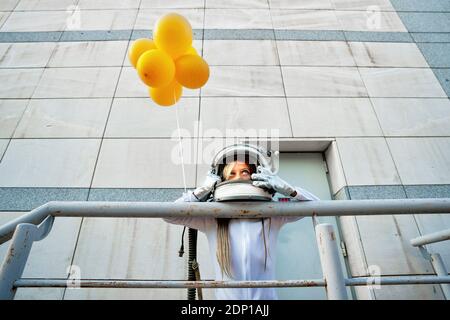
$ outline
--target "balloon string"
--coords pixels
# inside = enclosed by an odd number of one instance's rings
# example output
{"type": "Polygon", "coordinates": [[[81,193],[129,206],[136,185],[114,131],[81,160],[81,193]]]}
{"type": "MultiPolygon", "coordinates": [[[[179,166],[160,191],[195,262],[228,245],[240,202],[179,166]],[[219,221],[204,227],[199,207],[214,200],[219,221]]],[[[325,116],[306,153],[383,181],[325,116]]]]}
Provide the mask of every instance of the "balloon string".
{"type": "MultiPolygon", "coordinates": [[[[176,117],[178,133],[179,146],[181,159],[182,169],[182,173],[184,189],[184,191],[185,193],[187,188],[186,184],[186,180],[184,163],[183,152],[182,144],[180,127],[179,123],[178,110],[177,106],[175,106],[176,113],[176,117]]],[[[176,98],[175,89],[174,92],[174,105],[176,102],[176,98]]]]}

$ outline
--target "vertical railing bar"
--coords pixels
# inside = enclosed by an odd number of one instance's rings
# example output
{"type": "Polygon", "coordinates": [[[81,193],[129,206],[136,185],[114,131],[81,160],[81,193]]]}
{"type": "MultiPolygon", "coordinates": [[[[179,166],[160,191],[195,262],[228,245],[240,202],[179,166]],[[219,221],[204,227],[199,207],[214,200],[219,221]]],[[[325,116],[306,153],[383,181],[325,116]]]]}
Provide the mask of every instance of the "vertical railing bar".
{"type": "Polygon", "coordinates": [[[12,239],[0,268],[0,299],[14,299],[16,292],[15,282],[21,278],[27,262],[33,243],[33,242],[41,240],[48,235],[52,228],[54,219],[52,216],[48,216],[39,226],[33,224],[21,223],[15,229],[12,239]]]}
{"type": "Polygon", "coordinates": [[[348,298],[346,288],[346,282],[339,257],[339,252],[336,239],[336,235],[331,224],[318,224],[316,227],[316,237],[319,250],[319,255],[324,278],[326,282],[326,292],[329,300],[347,300],[348,298]]]}

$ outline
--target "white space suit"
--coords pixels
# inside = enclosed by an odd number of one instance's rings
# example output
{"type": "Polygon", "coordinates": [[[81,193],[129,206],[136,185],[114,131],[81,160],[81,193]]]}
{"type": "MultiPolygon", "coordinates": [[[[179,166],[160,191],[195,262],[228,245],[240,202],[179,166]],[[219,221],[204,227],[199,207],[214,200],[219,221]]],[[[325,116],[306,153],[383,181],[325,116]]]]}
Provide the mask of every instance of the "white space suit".
{"type": "MultiPolygon", "coordinates": [[[[276,250],[278,233],[284,224],[302,219],[302,217],[276,217],[261,219],[231,219],[229,223],[229,231],[231,263],[233,278],[229,278],[221,269],[216,258],[217,236],[217,220],[212,217],[187,217],[165,218],[166,222],[185,226],[199,230],[205,234],[209,243],[210,254],[215,270],[216,280],[275,280],[276,250]],[[264,246],[262,221],[264,221],[264,232],[266,239],[267,253],[266,270],[265,267],[265,250],[264,246]]],[[[220,300],[246,300],[269,299],[277,299],[275,288],[218,288],[216,291],[216,298],[220,300]]],[[[307,191],[298,187],[294,187],[298,194],[290,199],[293,201],[300,201],[319,200],[319,198],[307,191]]],[[[187,192],[175,202],[195,202],[199,201],[192,192],[187,192]]]]}

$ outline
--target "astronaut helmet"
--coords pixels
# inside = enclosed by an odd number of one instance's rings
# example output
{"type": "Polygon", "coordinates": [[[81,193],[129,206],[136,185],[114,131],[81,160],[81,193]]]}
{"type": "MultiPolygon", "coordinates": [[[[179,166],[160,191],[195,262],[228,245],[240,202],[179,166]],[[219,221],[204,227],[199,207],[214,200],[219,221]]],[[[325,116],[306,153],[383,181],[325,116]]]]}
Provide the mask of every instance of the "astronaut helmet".
{"type": "Polygon", "coordinates": [[[254,174],[259,166],[265,167],[273,172],[278,168],[276,168],[278,156],[278,152],[269,151],[262,147],[243,143],[228,146],[219,151],[214,158],[211,165],[213,172],[221,177],[222,182],[218,183],[213,192],[213,197],[214,201],[270,201],[274,193],[274,190],[267,190],[253,186],[252,181],[234,180],[224,181],[223,172],[226,165],[234,161],[239,161],[248,163],[254,174]]]}
{"type": "Polygon", "coordinates": [[[226,165],[234,161],[240,161],[248,163],[252,168],[255,173],[258,166],[264,167],[274,172],[277,170],[278,151],[267,150],[261,146],[244,143],[237,143],[224,148],[217,153],[213,159],[211,165],[213,172],[218,175],[223,179],[223,170],[226,165]]]}

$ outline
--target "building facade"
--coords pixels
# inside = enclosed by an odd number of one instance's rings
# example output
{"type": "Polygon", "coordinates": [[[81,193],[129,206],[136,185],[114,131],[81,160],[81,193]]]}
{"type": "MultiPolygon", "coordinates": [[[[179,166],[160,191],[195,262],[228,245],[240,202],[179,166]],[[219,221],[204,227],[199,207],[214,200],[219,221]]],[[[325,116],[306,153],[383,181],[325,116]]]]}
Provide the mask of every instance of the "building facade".
{"type": "MultiPolygon", "coordinates": [[[[257,139],[275,133],[280,152],[280,173],[320,195],[321,199],[385,199],[450,197],[450,1],[415,0],[263,0],[241,1],[195,0],[184,1],[131,0],[121,1],[57,0],[2,0],[0,4],[0,201],[0,225],[52,200],[109,201],[174,201],[186,188],[192,189],[201,183],[213,155],[221,147],[237,139],[257,139]],[[186,16],[194,30],[194,46],[210,65],[210,80],[201,90],[186,90],[176,106],[165,108],[154,104],[127,58],[127,49],[136,38],[151,37],[151,29],[159,16],[174,11],[186,16]],[[184,171],[180,161],[178,133],[182,138],[184,171]],[[181,127],[177,131],[177,112],[181,127]]],[[[186,259],[177,257],[182,228],[164,223],[161,219],[57,218],[50,236],[34,246],[24,274],[26,278],[66,279],[76,273],[84,279],[185,279],[186,259]]],[[[355,277],[377,274],[381,276],[434,274],[433,266],[408,241],[417,236],[450,228],[450,215],[403,215],[398,216],[343,217],[334,221],[347,252],[342,257],[348,274],[355,277]]],[[[64,289],[31,288],[18,290],[16,299],[184,299],[187,293],[182,289],[64,289]]],[[[410,285],[406,286],[358,287],[350,292],[353,299],[445,299],[439,285],[410,285]]],[[[306,278],[315,265],[305,261],[315,254],[312,239],[311,246],[305,245],[294,265],[300,272],[294,275],[306,278]]],[[[202,235],[199,240],[199,257],[205,279],[212,277],[207,244],[202,235]]],[[[286,236],[297,233],[298,241],[313,231],[310,223],[305,219],[286,229],[286,236]]],[[[450,243],[442,242],[428,247],[441,255],[450,271],[450,243]]],[[[296,293],[282,292],[282,298],[323,298],[323,291],[308,293],[302,289],[296,293]]],[[[8,243],[0,245],[0,258],[4,257],[8,243]]],[[[288,261],[282,258],[279,269],[284,270],[288,261]]],[[[211,290],[205,290],[206,298],[214,298],[211,290]]]]}

